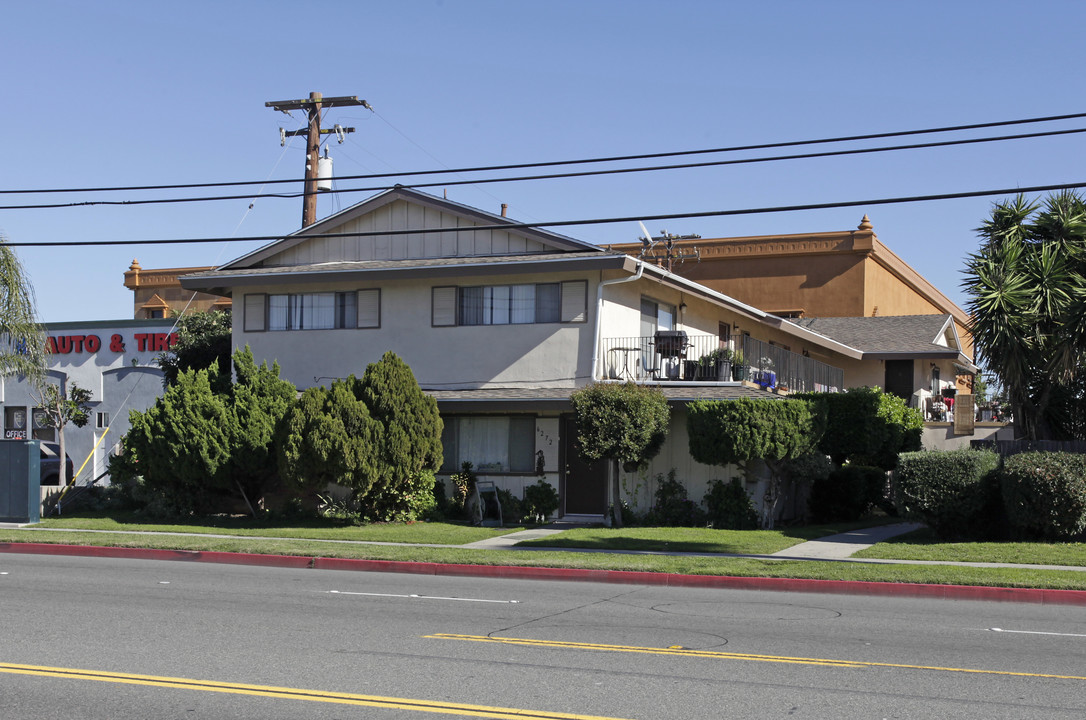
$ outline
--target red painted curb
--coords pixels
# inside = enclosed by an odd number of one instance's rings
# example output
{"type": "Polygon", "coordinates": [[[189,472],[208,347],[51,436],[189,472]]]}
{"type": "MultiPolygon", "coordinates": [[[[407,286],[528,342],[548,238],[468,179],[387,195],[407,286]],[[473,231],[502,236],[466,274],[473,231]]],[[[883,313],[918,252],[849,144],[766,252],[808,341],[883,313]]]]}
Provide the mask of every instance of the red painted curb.
{"type": "Polygon", "coordinates": [[[12,553],[93,557],[181,561],[291,568],[310,568],[314,559],[308,557],[221,552],[96,546],[63,545],[32,543],[0,543],[0,552],[12,553]]]}
{"type": "Polygon", "coordinates": [[[211,552],[25,543],[0,543],[0,552],[133,559],[173,560],[301,569],[314,569],[498,578],[602,582],[662,586],[743,589],[776,591],[967,600],[1086,606],[1086,591],[857,581],[672,574],[637,571],[456,564],[211,552]]]}

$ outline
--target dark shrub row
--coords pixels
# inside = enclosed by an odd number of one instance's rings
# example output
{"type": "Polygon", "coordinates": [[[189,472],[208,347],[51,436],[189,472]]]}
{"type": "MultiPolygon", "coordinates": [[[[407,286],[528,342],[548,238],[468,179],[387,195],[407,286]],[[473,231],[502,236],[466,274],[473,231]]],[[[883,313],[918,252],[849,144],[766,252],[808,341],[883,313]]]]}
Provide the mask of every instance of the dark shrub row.
{"type": "Polygon", "coordinates": [[[812,522],[837,522],[858,520],[874,506],[880,503],[884,497],[887,478],[886,470],[876,467],[850,464],[833,470],[827,477],[816,478],[812,485],[808,505],[812,522]]]}
{"type": "Polygon", "coordinates": [[[1010,538],[1049,540],[1064,540],[1078,537],[1086,528],[1086,456],[1076,454],[1035,452],[1015,455],[1001,463],[998,455],[989,451],[957,450],[946,452],[919,452],[902,454],[895,481],[895,495],[898,509],[903,515],[925,522],[941,537],[948,539],[993,539],[1010,538]]]}
{"type": "Polygon", "coordinates": [[[1013,456],[1007,459],[1001,477],[1003,502],[1010,525],[1026,536],[1052,540],[1073,538],[1086,530],[1086,457],[1080,454],[1032,452],[1013,456]]]}
{"type": "Polygon", "coordinates": [[[942,537],[952,539],[989,536],[1003,526],[999,516],[999,491],[994,472],[1000,467],[1000,458],[996,453],[988,451],[955,450],[946,452],[928,451],[905,453],[900,456],[895,483],[896,506],[902,515],[921,520],[942,537]]]}

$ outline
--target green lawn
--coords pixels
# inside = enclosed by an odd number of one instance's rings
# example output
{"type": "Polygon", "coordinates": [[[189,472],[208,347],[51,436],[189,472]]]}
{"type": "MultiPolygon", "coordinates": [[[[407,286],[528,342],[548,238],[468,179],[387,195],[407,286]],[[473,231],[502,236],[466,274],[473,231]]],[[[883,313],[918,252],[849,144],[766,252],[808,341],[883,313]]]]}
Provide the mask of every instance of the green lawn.
{"type": "Polygon", "coordinates": [[[156,522],[130,515],[81,514],[77,516],[44,519],[36,528],[88,530],[100,531],[217,534],[239,536],[356,541],[460,545],[518,531],[521,527],[492,528],[450,523],[387,523],[357,524],[350,521],[318,518],[286,522],[257,520],[248,517],[232,516],[202,518],[195,524],[180,524],[176,522],[156,522]]]}
{"type": "Polygon", "coordinates": [[[973,542],[951,543],[941,541],[927,528],[890,539],[854,554],[855,558],[899,559],[906,560],[969,562],[989,562],[1039,565],[1086,566],[1086,543],[1079,542],[1057,543],[1017,542],[973,542]]]}
{"type": "MultiPolygon", "coordinates": [[[[582,568],[696,574],[1047,588],[1086,590],[1086,572],[1078,571],[897,564],[777,560],[680,555],[568,552],[560,550],[487,550],[453,547],[522,528],[480,528],[448,523],[427,523],[358,525],[342,521],[314,520],[286,524],[258,523],[246,518],[214,518],[192,525],[138,522],[132,517],[81,516],[49,519],[33,530],[0,530],[0,543],[50,543],[391,560],[423,562],[582,568]],[[365,542],[394,543],[374,546],[365,542]]],[[[733,531],[687,528],[574,528],[521,546],[763,555],[784,549],[805,540],[894,520],[883,518],[854,523],[763,531],[733,531]]],[[[1081,543],[1057,544],[1025,543],[938,543],[924,530],[878,544],[856,556],[926,560],[1000,562],[1086,566],[1086,547],[1081,543]]]]}

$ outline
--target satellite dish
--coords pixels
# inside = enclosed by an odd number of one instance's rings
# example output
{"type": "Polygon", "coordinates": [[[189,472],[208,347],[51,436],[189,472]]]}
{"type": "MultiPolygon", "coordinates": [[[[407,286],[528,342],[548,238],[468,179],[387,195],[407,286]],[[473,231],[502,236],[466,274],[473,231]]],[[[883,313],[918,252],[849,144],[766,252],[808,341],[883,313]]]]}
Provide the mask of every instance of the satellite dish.
{"type": "Polygon", "coordinates": [[[643,222],[639,221],[638,224],[645,237],[640,238],[642,245],[641,255],[643,257],[650,252],[655,244],[650,233],[649,232],[643,222]]]}
{"type": "Polygon", "coordinates": [[[643,222],[639,221],[638,223],[641,230],[644,234],[644,238],[642,238],[642,242],[646,244],[652,244],[652,237],[643,222]]]}

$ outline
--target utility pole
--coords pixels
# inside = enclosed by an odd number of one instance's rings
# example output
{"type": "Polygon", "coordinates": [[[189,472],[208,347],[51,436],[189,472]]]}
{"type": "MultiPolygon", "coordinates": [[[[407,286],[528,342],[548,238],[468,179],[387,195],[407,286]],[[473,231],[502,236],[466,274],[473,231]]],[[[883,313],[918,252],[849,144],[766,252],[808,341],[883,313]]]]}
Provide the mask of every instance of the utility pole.
{"type": "Polygon", "coordinates": [[[290,115],[290,110],[301,109],[306,111],[308,118],[308,129],[291,131],[280,130],[281,143],[285,143],[285,138],[289,136],[306,135],[307,143],[302,221],[303,228],[316,222],[316,205],[320,139],[322,134],[338,133],[342,143],[342,134],[354,132],[355,128],[343,128],[337,125],[334,130],[321,130],[321,110],[326,107],[347,106],[362,106],[373,111],[369,103],[354,96],[324,98],[320,92],[311,92],[308,99],[265,102],[266,106],[290,115]]]}

